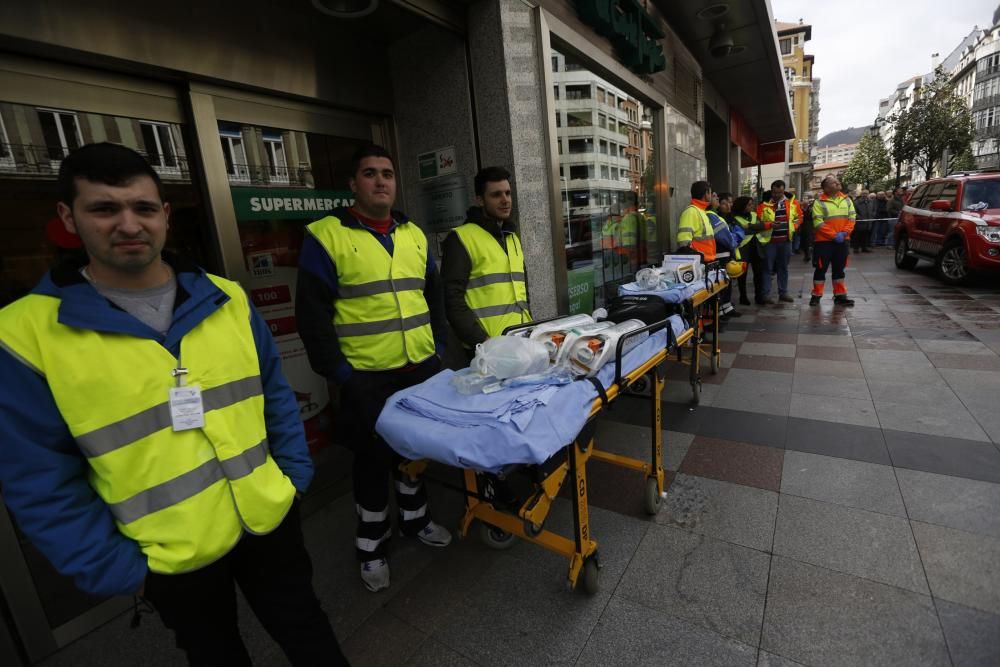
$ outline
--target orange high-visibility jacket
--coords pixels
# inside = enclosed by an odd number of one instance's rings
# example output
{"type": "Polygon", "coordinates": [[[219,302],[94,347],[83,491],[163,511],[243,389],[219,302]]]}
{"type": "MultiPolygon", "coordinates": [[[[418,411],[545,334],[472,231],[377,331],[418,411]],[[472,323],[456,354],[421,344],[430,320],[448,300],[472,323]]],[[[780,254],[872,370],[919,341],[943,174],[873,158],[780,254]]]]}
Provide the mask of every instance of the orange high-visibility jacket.
{"type": "Polygon", "coordinates": [[[838,232],[846,232],[848,238],[854,229],[856,217],[856,211],[852,200],[841,192],[830,198],[826,193],[822,193],[819,198],[814,201],[813,208],[814,240],[817,242],[832,241],[838,232]]]}

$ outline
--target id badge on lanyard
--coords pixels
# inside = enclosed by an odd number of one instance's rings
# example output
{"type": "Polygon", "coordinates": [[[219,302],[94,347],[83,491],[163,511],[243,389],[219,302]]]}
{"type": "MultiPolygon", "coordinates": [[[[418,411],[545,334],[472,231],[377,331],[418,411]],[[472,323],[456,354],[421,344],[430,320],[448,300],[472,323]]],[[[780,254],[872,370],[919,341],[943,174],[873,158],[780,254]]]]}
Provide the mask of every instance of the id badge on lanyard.
{"type": "Polygon", "coordinates": [[[189,371],[185,368],[179,366],[171,372],[177,382],[177,386],[169,389],[169,405],[172,428],[175,432],[204,427],[204,409],[201,390],[199,386],[184,386],[183,377],[189,371]]]}

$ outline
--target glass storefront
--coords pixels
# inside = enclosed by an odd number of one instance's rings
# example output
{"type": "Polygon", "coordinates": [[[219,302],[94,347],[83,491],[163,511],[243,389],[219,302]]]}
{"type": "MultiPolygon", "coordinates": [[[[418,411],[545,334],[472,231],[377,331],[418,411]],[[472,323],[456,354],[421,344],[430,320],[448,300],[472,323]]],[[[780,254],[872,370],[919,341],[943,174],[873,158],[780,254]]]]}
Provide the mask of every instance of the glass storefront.
{"type": "Polygon", "coordinates": [[[578,59],[552,49],[551,60],[559,168],[570,313],[589,313],[616,295],[618,286],[631,280],[642,265],[657,260],[662,250],[657,233],[655,194],[656,153],[651,108],[590,70],[578,59]]]}

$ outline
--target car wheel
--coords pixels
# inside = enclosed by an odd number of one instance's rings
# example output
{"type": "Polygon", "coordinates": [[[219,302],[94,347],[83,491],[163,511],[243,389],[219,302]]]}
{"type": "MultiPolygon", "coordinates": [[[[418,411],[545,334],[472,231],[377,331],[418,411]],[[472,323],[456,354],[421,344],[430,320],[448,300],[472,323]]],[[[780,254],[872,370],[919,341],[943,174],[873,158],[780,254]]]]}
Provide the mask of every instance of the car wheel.
{"type": "Polygon", "coordinates": [[[937,260],[937,268],[940,279],[948,285],[962,285],[970,275],[964,244],[960,241],[952,241],[945,246],[937,260]]]}
{"type": "Polygon", "coordinates": [[[896,241],[895,254],[895,264],[897,268],[909,270],[914,268],[918,264],[918,259],[908,255],[909,249],[908,241],[906,235],[900,235],[896,241]]]}

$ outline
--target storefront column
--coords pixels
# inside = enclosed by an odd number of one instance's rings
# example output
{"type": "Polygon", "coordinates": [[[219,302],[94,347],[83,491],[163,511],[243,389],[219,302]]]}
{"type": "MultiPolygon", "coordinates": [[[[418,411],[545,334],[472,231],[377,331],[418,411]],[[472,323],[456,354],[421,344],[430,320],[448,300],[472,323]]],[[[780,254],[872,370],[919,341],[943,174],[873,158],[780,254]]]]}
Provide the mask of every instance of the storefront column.
{"type": "Polygon", "coordinates": [[[542,99],[546,92],[537,12],[518,0],[481,0],[468,8],[468,37],[481,166],[501,165],[510,169],[514,180],[515,210],[526,261],[532,314],[537,318],[549,317],[568,310],[563,232],[553,228],[550,196],[552,185],[546,146],[548,141],[545,130],[549,122],[542,99]]]}

